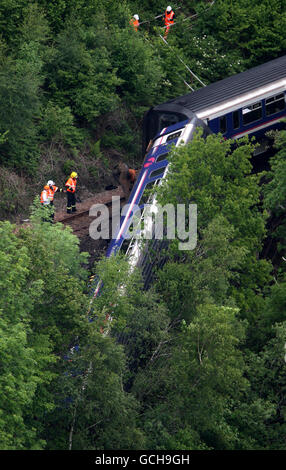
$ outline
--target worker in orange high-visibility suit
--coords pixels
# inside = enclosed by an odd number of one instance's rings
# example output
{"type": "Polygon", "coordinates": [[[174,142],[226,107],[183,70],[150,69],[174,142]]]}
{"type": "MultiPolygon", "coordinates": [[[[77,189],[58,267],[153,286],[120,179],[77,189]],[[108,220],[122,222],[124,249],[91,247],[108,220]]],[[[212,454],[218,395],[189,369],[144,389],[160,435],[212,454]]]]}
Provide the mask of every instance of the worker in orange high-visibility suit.
{"type": "Polygon", "coordinates": [[[133,26],[136,32],[137,30],[138,32],[139,24],[139,18],[138,14],[134,14],[136,15],[133,15],[133,17],[130,21],[130,24],[133,25],[133,26]]]}
{"type": "Polygon", "coordinates": [[[127,179],[129,182],[129,191],[131,191],[133,187],[136,180],[136,170],[132,169],[128,169],[127,178],[127,179]]]}
{"type": "Polygon", "coordinates": [[[42,206],[46,209],[43,210],[45,210],[42,220],[46,222],[52,222],[54,217],[54,210],[52,206],[51,205],[51,201],[49,195],[49,193],[50,189],[48,185],[45,185],[43,190],[41,193],[40,201],[42,206]]]}
{"type": "Polygon", "coordinates": [[[65,185],[67,188],[67,213],[71,213],[76,211],[76,200],[75,195],[77,182],[77,178],[78,176],[76,172],[72,172],[69,179],[67,181],[65,185]]]}
{"type": "MultiPolygon", "coordinates": [[[[52,180],[49,180],[47,183],[48,188],[47,193],[49,200],[49,205],[52,206],[53,206],[54,202],[54,196],[55,192],[59,189],[52,180]]],[[[53,210],[51,217],[54,218],[54,212],[53,210]]],[[[62,191],[62,189],[59,190],[62,191]]]]}
{"type": "Polygon", "coordinates": [[[45,185],[43,191],[42,190],[40,200],[41,204],[45,206],[50,204],[50,200],[48,195],[49,187],[48,185],[45,185]]]}
{"type": "Polygon", "coordinates": [[[165,32],[164,37],[166,40],[170,27],[170,26],[174,24],[174,20],[175,14],[171,6],[167,6],[164,17],[165,27],[165,32]]]}
{"type": "MultiPolygon", "coordinates": [[[[57,191],[59,189],[52,180],[49,180],[47,183],[48,188],[49,186],[48,192],[48,196],[50,200],[50,204],[53,205],[54,195],[57,191]]],[[[62,191],[62,189],[59,190],[62,191]]]]}
{"type": "Polygon", "coordinates": [[[129,169],[128,172],[128,179],[132,182],[130,183],[134,183],[136,178],[136,170],[132,169],[129,169]]]}

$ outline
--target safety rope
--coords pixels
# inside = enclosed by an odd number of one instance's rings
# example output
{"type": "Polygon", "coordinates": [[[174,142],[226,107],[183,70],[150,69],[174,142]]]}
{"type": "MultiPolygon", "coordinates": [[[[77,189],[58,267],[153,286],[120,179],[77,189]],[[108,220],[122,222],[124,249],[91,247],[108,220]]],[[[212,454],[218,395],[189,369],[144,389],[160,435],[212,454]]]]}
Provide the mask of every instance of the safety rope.
{"type": "MultiPolygon", "coordinates": [[[[188,71],[194,79],[198,81],[201,85],[205,87],[206,85],[184,62],[178,54],[176,54],[176,55],[180,61],[188,71]]],[[[164,14],[162,14],[155,17],[151,20],[149,20],[139,23],[139,25],[146,23],[150,23],[152,21],[156,19],[164,16],[164,14]]],[[[190,19],[196,18],[201,15],[197,13],[195,14],[183,19],[182,22],[183,22],[190,19]]],[[[186,86],[193,91],[195,90],[185,81],[185,80],[181,75],[176,72],[176,73],[183,81],[186,86]]],[[[159,36],[164,43],[171,49],[173,49],[167,41],[166,38],[159,34],[159,36]]],[[[210,3],[209,7],[204,10],[201,14],[206,12],[207,11],[214,5],[215,1],[216,0],[214,0],[210,3]]],[[[172,27],[178,23],[179,22],[176,22],[167,26],[172,27]]],[[[182,8],[181,6],[179,7],[174,7],[174,10],[178,10],[182,8]]],[[[163,29],[164,29],[168,28],[164,25],[163,29]]],[[[143,38],[146,39],[147,41],[147,38],[143,38]]]]}
{"type": "MultiPolygon", "coordinates": [[[[191,91],[195,91],[194,90],[189,83],[187,83],[185,79],[176,71],[175,72],[176,74],[184,83],[191,91]]],[[[144,36],[144,38],[151,46],[152,47],[155,49],[154,45],[151,42],[151,41],[144,36]]],[[[161,56],[158,53],[158,57],[162,60],[161,56]]]]}
{"type": "MultiPolygon", "coordinates": [[[[142,22],[139,22],[139,26],[140,25],[148,23],[152,23],[150,22],[154,21],[159,18],[163,17],[165,15],[165,11],[163,14],[158,15],[152,19],[151,20],[147,20],[142,22]]],[[[180,5],[180,7],[176,7],[176,5],[173,9],[173,10],[177,10],[176,11],[182,8],[180,5]]]]}
{"type": "MultiPolygon", "coordinates": [[[[192,71],[183,61],[177,53],[176,55],[177,57],[186,68],[189,72],[201,85],[205,87],[207,85],[203,83],[197,75],[192,72],[192,71]]],[[[170,49],[172,49],[172,48],[163,36],[159,35],[161,39],[162,39],[165,44],[167,44],[170,49]]]]}
{"type": "MultiPolygon", "coordinates": [[[[196,18],[199,16],[200,16],[211,8],[215,2],[215,0],[213,0],[210,4],[208,8],[204,9],[200,14],[198,13],[191,15],[183,19],[182,18],[182,22],[186,21],[190,19],[196,18]]],[[[165,11],[164,13],[153,18],[149,20],[144,20],[146,21],[139,22],[139,26],[140,26],[147,23],[151,23],[151,22],[156,20],[159,18],[163,17],[165,15],[165,11]]],[[[180,10],[182,8],[181,6],[177,7],[175,6],[176,7],[172,8],[174,12],[175,11],[180,10]]],[[[175,22],[169,25],[171,27],[177,24],[179,22],[175,22]]],[[[163,26],[164,29],[168,27],[167,26],[163,26]]]]}

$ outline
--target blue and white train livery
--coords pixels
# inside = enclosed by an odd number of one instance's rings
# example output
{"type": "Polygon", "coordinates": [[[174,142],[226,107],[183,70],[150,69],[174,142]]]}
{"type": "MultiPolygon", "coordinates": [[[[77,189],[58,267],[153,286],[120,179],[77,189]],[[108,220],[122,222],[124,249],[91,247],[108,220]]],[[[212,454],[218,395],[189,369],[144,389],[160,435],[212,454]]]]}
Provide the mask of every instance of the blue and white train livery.
{"type": "MultiPolygon", "coordinates": [[[[283,127],[282,119],[286,117],[286,55],[284,56],[212,84],[188,94],[151,108],[145,115],[143,125],[143,138],[142,149],[145,156],[142,168],[131,193],[125,213],[121,218],[116,234],[110,242],[106,256],[110,257],[121,249],[136,210],[144,205],[144,192],[153,182],[159,183],[168,171],[168,161],[167,157],[172,144],[176,146],[188,143],[192,138],[194,130],[198,127],[202,127],[204,136],[213,133],[222,133],[225,138],[237,139],[245,135],[255,136],[258,142],[262,143],[266,131],[283,127]]],[[[142,261],[138,263],[141,254],[139,241],[132,241],[129,246],[130,263],[142,265],[142,261]]],[[[156,205],[156,196],[152,196],[151,204],[156,205]]],[[[94,292],[95,297],[100,287],[99,283],[94,292]]]]}
{"type": "Polygon", "coordinates": [[[155,182],[161,180],[165,176],[168,165],[167,155],[172,145],[178,146],[183,142],[185,144],[191,140],[195,128],[199,127],[203,127],[205,136],[209,131],[203,121],[194,116],[192,119],[186,120],[164,128],[156,135],[150,144],[143,163],[143,166],[132,190],[125,213],[121,218],[119,226],[115,237],[111,241],[106,256],[109,257],[117,252],[121,248],[135,212],[144,206],[143,195],[146,189],[155,182]]]}
{"type": "Polygon", "coordinates": [[[285,97],[286,93],[286,55],[246,71],[224,79],[188,94],[151,108],[145,115],[143,126],[143,151],[148,143],[161,128],[184,120],[194,114],[206,123],[212,132],[216,133],[220,132],[227,138],[232,138],[236,139],[245,135],[255,136],[259,142],[264,136],[266,131],[275,128],[282,128],[281,119],[286,117],[285,97]]]}

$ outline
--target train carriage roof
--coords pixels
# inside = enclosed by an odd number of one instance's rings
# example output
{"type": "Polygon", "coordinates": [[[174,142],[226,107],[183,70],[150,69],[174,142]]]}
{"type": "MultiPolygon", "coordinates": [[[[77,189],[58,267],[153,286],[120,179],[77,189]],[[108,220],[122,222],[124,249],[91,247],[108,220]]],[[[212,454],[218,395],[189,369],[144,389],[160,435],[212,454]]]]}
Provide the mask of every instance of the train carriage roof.
{"type": "Polygon", "coordinates": [[[153,111],[161,111],[166,110],[166,105],[176,106],[181,106],[190,110],[195,113],[222,102],[264,86],[276,81],[286,78],[286,55],[278,58],[240,73],[219,81],[197,90],[154,107],[153,111]]]}

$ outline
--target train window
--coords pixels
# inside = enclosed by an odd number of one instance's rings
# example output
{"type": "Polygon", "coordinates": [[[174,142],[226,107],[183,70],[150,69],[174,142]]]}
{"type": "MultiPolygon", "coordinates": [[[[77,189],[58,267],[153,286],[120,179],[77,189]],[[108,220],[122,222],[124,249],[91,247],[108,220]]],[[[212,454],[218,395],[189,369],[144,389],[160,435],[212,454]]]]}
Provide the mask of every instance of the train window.
{"type": "Polygon", "coordinates": [[[219,133],[220,131],[223,135],[227,130],[227,121],[226,116],[222,116],[219,121],[219,133]]]}
{"type": "Polygon", "coordinates": [[[232,115],[233,121],[233,129],[236,129],[240,127],[240,117],[238,109],[237,111],[234,111],[232,115]]]}
{"type": "Polygon", "coordinates": [[[153,178],[160,175],[160,176],[163,175],[164,171],[166,167],[162,167],[160,168],[155,170],[150,174],[149,179],[153,178]]]}
{"type": "Polygon", "coordinates": [[[275,96],[269,98],[265,100],[266,114],[268,116],[279,112],[285,109],[285,100],[284,93],[282,93],[275,96]]]}
{"type": "Polygon", "coordinates": [[[130,243],[130,239],[128,238],[124,239],[124,240],[121,246],[121,252],[126,253],[126,252],[128,248],[130,243]]]}
{"type": "Polygon", "coordinates": [[[152,194],[151,191],[153,188],[158,182],[158,180],[156,180],[149,183],[145,186],[145,187],[144,191],[140,199],[139,205],[144,204],[145,204],[148,202],[149,198],[151,195],[152,194]]]}
{"type": "Polygon", "coordinates": [[[253,122],[260,120],[262,117],[262,102],[257,102],[242,109],[243,121],[243,125],[247,125],[253,122]]]}
{"type": "Polygon", "coordinates": [[[180,131],[169,135],[166,140],[166,142],[171,141],[169,140],[173,140],[177,138],[181,135],[182,132],[180,131]]]}
{"type": "Polygon", "coordinates": [[[159,162],[167,159],[168,157],[168,153],[165,153],[161,154],[157,157],[156,162],[159,162]]]}
{"type": "Polygon", "coordinates": [[[175,124],[179,121],[179,119],[178,115],[171,113],[161,113],[159,119],[159,128],[160,130],[164,128],[168,127],[175,124]]]}

